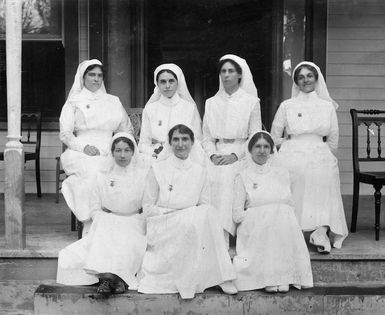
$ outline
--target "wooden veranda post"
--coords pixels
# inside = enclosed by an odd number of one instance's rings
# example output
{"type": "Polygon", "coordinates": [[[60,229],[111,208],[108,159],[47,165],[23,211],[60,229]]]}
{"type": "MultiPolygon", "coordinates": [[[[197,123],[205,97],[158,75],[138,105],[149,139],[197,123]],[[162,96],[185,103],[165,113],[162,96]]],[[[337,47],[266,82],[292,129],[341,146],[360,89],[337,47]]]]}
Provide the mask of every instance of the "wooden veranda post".
{"type": "Polygon", "coordinates": [[[22,38],[22,0],[6,0],[6,65],[7,87],[7,119],[8,133],[4,156],[5,166],[5,229],[6,247],[14,249],[21,249],[25,248],[26,238],[25,232],[24,209],[24,157],[23,146],[20,141],[21,137],[21,60],[22,38]]]}

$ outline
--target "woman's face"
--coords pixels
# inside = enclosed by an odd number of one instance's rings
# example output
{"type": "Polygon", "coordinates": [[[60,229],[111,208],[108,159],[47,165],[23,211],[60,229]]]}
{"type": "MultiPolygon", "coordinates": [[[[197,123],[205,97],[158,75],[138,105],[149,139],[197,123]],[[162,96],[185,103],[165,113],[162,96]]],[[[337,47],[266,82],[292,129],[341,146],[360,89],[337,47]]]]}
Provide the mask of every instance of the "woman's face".
{"type": "Polygon", "coordinates": [[[178,131],[180,130],[175,130],[172,136],[171,140],[171,144],[170,144],[175,156],[183,160],[184,160],[188,157],[192,147],[193,143],[191,139],[189,134],[183,134],[178,131]]]}
{"type": "Polygon", "coordinates": [[[112,153],[114,159],[116,163],[117,164],[122,167],[125,167],[129,165],[131,161],[132,157],[134,153],[126,142],[122,141],[118,141],[120,142],[116,143],[115,147],[112,153]]]}
{"type": "Polygon", "coordinates": [[[313,91],[314,91],[315,87],[316,79],[314,73],[310,70],[306,68],[302,68],[299,73],[297,81],[297,84],[300,90],[305,93],[309,93],[313,91]]]}
{"type": "Polygon", "coordinates": [[[239,86],[239,81],[241,78],[241,74],[238,73],[235,68],[230,62],[227,62],[223,64],[223,65],[220,72],[220,77],[222,81],[223,85],[225,89],[229,89],[234,88],[239,86]]]}
{"type": "Polygon", "coordinates": [[[166,72],[164,72],[159,75],[157,84],[162,95],[167,98],[172,98],[175,94],[177,90],[178,86],[178,82],[174,76],[170,73],[166,72]]]}
{"type": "Polygon", "coordinates": [[[268,141],[263,138],[260,138],[253,146],[251,150],[251,154],[253,161],[257,164],[262,165],[266,163],[266,162],[269,158],[270,157],[271,147],[268,141]]]}
{"type": "Polygon", "coordinates": [[[89,90],[92,92],[96,92],[101,86],[103,82],[103,74],[102,70],[98,67],[96,67],[91,70],[87,72],[84,76],[84,86],[89,90]]]}

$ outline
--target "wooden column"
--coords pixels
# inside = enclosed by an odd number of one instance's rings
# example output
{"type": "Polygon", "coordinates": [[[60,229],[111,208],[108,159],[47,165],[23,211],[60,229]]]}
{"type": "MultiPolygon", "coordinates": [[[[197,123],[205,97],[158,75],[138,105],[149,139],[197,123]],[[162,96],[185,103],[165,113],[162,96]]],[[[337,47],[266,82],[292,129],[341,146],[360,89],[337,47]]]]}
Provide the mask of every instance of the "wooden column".
{"type": "Polygon", "coordinates": [[[105,78],[105,82],[108,93],[118,96],[120,100],[125,108],[136,107],[131,104],[132,96],[131,57],[131,28],[130,1],[123,0],[105,1],[105,13],[107,14],[105,34],[105,43],[108,44],[106,54],[107,60],[104,60],[104,65],[107,65],[107,77],[105,78]]]}
{"type": "Polygon", "coordinates": [[[21,137],[20,133],[21,129],[21,60],[22,38],[22,1],[18,0],[6,0],[6,60],[7,82],[8,140],[4,153],[5,167],[5,231],[6,245],[8,248],[21,249],[25,248],[26,238],[25,232],[24,209],[24,157],[23,146],[20,141],[21,137]]]}
{"type": "Polygon", "coordinates": [[[134,107],[144,107],[148,97],[147,84],[147,15],[147,0],[120,0],[110,1],[96,0],[91,3],[89,8],[90,20],[90,56],[102,56],[105,65],[107,69],[107,76],[105,79],[105,84],[108,92],[118,96],[126,109],[134,107]],[[97,23],[103,20],[103,25],[97,23]]]}

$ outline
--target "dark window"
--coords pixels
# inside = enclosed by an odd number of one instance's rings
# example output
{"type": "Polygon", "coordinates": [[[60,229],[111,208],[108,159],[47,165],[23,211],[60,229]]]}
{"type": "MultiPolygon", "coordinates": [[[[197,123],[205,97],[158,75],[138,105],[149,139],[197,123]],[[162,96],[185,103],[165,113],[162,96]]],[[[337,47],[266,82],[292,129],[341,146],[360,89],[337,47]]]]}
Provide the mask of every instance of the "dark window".
{"type": "MultiPolygon", "coordinates": [[[[22,111],[41,111],[43,121],[57,121],[62,106],[65,100],[65,69],[64,48],[61,41],[23,41],[22,46],[22,111]]],[[[0,116],[1,120],[5,120],[7,115],[6,88],[5,46],[5,41],[0,42],[0,116]]]]}

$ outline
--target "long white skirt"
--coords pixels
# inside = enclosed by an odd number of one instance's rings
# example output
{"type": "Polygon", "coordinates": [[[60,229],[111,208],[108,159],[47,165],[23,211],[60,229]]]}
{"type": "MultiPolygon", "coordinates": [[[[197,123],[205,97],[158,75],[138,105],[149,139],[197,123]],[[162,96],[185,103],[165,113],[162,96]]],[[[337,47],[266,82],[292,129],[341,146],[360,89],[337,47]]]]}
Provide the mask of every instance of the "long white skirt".
{"type": "Polygon", "coordinates": [[[146,248],[147,244],[145,236],[145,222],[139,215],[125,216],[104,212],[97,215],[91,226],[89,233],[81,239],[61,250],[59,254],[57,276],[57,282],[66,285],[87,285],[99,282],[95,274],[104,273],[112,273],[118,276],[126,282],[130,289],[136,290],[138,285],[136,275],[140,268],[146,248]]]}
{"type": "Polygon", "coordinates": [[[236,249],[237,255],[233,258],[233,263],[236,270],[237,278],[234,282],[238,290],[242,291],[260,289],[267,286],[288,285],[293,285],[298,288],[304,286],[309,287],[313,287],[313,280],[309,253],[303,235],[295,217],[293,208],[284,204],[271,204],[248,209],[245,214],[245,219],[239,226],[237,230],[237,238],[236,249]]]}
{"type": "Polygon", "coordinates": [[[62,182],[62,193],[68,206],[75,215],[80,221],[84,221],[90,219],[90,213],[91,205],[89,197],[91,196],[90,189],[95,182],[97,172],[107,172],[111,166],[111,157],[107,155],[89,156],[84,153],[68,149],[61,155],[61,162],[64,170],[68,177],[62,182]]]}
{"type": "MultiPolygon", "coordinates": [[[[236,175],[246,166],[246,160],[244,154],[242,156],[238,156],[239,160],[233,164],[227,165],[215,165],[210,161],[208,164],[208,172],[210,180],[211,192],[211,202],[217,212],[217,217],[220,221],[224,230],[234,236],[236,231],[236,226],[232,218],[232,207],[234,195],[234,183],[236,175]]],[[[224,155],[242,151],[242,149],[246,148],[245,140],[237,140],[235,143],[229,143],[217,142],[217,154],[224,155]]]]}
{"type": "Polygon", "coordinates": [[[189,208],[165,215],[151,217],[147,219],[147,235],[148,247],[144,257],[138,291],[144,293],[175,293],[179,292],[182,298],[193,298],[195,293],[203,292],[206,288],[214,286],[235,278],[234,270],[224,241],[222,228],[215,218],[215,211],[211,206],[203,205],[189,208]]]}
{"type": "Polygon", "coordinates": [[[317,142],[302,140],[290,140],[283,143],[277,155],[276,163],[280,166],[285,167],[289,170],[292,182],[292,189],[297,219],[303,231],[311,231],[323,226],[328,226],[331,232],[329,236],[334,247],[340,248],[348,233],[340,189],[340,182],[338,164],[337,158],[331,152],[327,144],[323,142],[317,142]]]}

